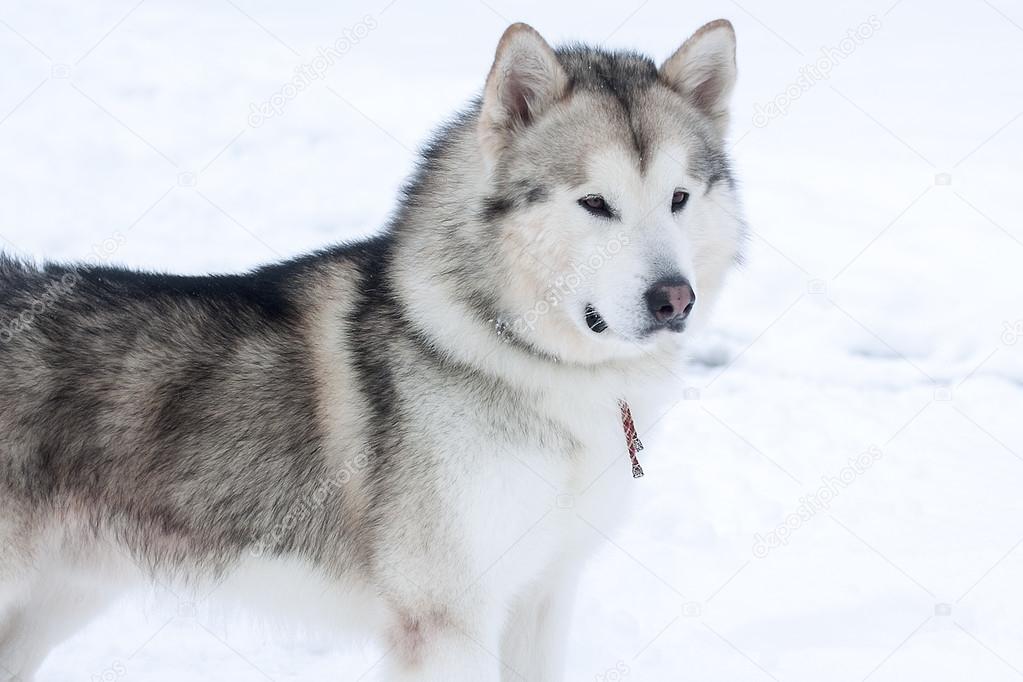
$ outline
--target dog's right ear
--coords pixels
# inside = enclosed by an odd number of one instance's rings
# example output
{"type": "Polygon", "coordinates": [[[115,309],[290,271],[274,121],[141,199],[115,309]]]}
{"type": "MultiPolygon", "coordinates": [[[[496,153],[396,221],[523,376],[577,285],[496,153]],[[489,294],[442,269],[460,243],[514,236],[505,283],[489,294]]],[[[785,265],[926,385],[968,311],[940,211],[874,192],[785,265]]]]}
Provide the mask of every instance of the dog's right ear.
{"type": "Polygon", "coordinates": [[[483,95],[478,127],[479,141],[488,164],[492,164],[504,149],[511,134],[528,125],[564,95],[568,86],[568,78],[551,47],[532,27],[523,23],[515,23],[506,30],[499,41],[494,62],[487,79],[483,95]]]}

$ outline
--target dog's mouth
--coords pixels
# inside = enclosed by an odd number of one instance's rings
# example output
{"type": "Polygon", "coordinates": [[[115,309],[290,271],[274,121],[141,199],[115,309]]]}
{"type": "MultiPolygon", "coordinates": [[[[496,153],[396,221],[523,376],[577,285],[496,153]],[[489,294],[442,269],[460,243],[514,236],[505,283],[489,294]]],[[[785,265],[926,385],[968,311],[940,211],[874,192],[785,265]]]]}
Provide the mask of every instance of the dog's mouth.
{"type": "Polygon", "coordinates": [[[598,334],[607,330],[607,324],[593,306],[592,304],[587,304],[585,311],[585,321],[590,330],[598,334]]]}

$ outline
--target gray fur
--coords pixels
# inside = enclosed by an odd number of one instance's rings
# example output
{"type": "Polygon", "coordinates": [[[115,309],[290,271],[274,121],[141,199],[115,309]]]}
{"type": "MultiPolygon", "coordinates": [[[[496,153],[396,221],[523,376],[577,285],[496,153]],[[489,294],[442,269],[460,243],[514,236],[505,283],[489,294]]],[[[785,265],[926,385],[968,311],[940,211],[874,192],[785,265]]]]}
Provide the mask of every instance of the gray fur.
{"type": "MultiPolygon", "coordinates": [[[[329,580],[365,585],[390,615],[388,631],[402,654],[392,679],[456,679],[429,661],[431,646],[447,646],[448,631],[473,625],[452,595],[478,582],[450,509],[456,487],[524,456],[539,479],[584,467],[556,484],[580,487],[592,462],[592,434],[549,406],[563,399],[558,385],[569,384],[580,409],[596,411],[614,434],[615,393],[586,395],[588,385],[628,385],[628,377],[657,372],[649,357],[583,361],[547,346],[543,337],[504,339],[475,357],[426,323],[427,315],[446,310],[487,339],[510,315],[502,291],[515,286],[523,261],[507,257],[508,221],[583,185],[593,140],[623,146],[644,174],[652,154],[670,138],[689,150],[689,171],[712,190],[719,181],[734,189],[723,141],[709,118],[659,76],[658,68],[645,56],[573,46],[556,52],[569,89],[550,110],[510,136],[506,149],[490,170],[478,143],[479,100],[436,135],[406,187],[394,219],[379,236],[235,276],[181,277],[101,267],[28,263],[0,256],[0,503],[0,674],[30,676],[48,648],[66,634],[56,623],[79,617],[56,606],[39,609],[51,564],[89,572],[120,552],[153,579],[218,582],[254,556],[303,562],[329,580]],[[421,557],[451,562],[450,584],[416,571],[421,557]],[[405,284],[414,278],[437,302],[425,311],[405,284]],[[548,380],[518,381],[508,368],[519,364],[548,380]]],[[[467,679],[498,680],[497,673],[467,658],[460,669],[467,679]]],[[[679,267],[659,255],[650,276],[679,267]]],[[[729,236],[721,258],[734,258],[739,244],[729,236]]]]}

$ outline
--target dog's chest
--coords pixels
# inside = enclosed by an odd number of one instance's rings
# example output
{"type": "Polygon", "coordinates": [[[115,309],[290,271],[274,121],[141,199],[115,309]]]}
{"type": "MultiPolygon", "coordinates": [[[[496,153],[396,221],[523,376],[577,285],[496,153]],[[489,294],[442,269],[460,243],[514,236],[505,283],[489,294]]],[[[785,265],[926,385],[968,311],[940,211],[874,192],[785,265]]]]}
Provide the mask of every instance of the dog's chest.
{"type": "MultiPolygon", "coordinates": [[[[553,572],[571,570],[612,532],[627,512],[629,498],[638,481],[633,479],[626,438],[616,400],[595,409],[579,405],[553,416],[571,434],[572,448],[566,451],[525,440],[480,453],[477,460],[482,465],[470,494],[464,497],[466,519],[473,519],[466,535],[472,539],[473,562],[485,572],[494,589],[516,590],[553,572]]],[[[479,441],[478,448],[485,449],[488,445],[479,441]]]]}

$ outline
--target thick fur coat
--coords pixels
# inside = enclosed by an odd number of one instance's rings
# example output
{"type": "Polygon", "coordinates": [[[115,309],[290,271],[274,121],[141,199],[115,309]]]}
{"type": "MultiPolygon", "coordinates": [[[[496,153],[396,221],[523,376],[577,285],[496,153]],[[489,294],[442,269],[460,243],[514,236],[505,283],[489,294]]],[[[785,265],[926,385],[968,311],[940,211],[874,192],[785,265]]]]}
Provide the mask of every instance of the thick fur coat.
{"type": "Polygon", "coordinates": [[[559,681],[575,579],[589,550],[616,524],[635,482],[631,477],[618,400],[629,400],[641,425],[662,416],[689,329],[704,320],[741,248],[743,224],[724,142],[735,65],[733,28],[721,20],[703,27],[659,68],[645,56],[577,46],[554,50],[529,26],[514,24],[502,38],[481,98],[444,128],[426,148],[388,227],[378,236],[240,275],[183,277],[104,267],[28,263],[0,257],[0,680],[30,679],[48,652],[135,581],[158,581],[256,602],[294,602],[299,614],[376,633],[388,649],[389,681],[559,681]]]}

